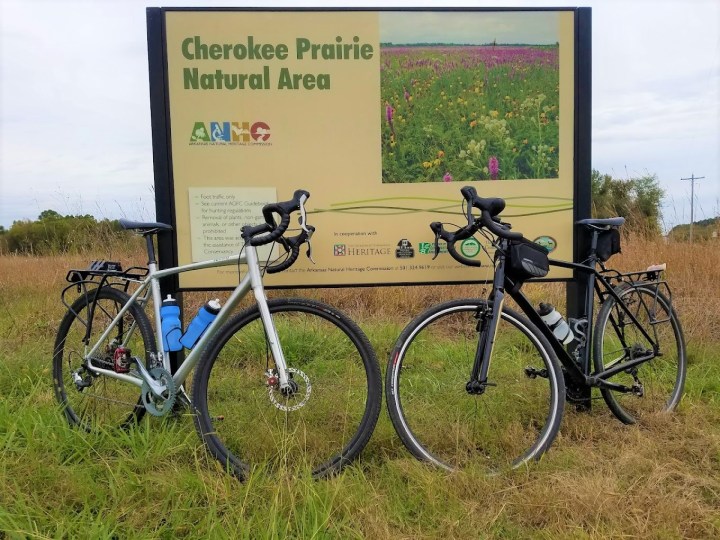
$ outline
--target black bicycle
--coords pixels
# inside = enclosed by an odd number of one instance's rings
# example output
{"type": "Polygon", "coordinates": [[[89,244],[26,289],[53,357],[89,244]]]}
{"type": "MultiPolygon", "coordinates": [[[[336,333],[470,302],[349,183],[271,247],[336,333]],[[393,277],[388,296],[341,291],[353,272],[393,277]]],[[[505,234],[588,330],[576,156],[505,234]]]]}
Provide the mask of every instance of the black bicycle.
{"type": "Polygon", "coordinates": [[[554,441],[561,423],[565,401],[587,406],[591,388],[598,388],[612,412],[624,423],[634,423],[653,413],[674,410],[681,398],[686,372],[685,344],[680,323],[672,305],[670,288],[663,278],[664,264],[625,274],[605,267],[605,262],[621,249],[619,229],[625,218],[585,219],[576,223],[592,232],[588,257],[582,264],[549,259],[546,249],[524,238],[498,217],[505,207],[503,198],[480,198],[473,187],[462,188],[467,225],[451,233],[440,222],[432,222],[437,256],[443,239],[452,258],[468,266],[480,266],[480,261],[462,256],[454,244],[477,234],[484,236],[483,250],[495,267],[489,298],[453,300],[434,306],[415,318],[401,333],[390,356],[386,377],[386,396],[390,417],[400,438],[414,456],[448,469],[474,464],[491,471],[514,468],[540,458],[554,441]],[[551,306],[541,305],[538,313],[521,289],[527,279],[545,277],[551,265],[580,271],[587,279],[586,313],[568,323],[551,306]],[[507,294],[516,302],[523,314],[503,305],[507,294]],[[599,302],[599,310],[593,322],[595,295],[599,302]]]}

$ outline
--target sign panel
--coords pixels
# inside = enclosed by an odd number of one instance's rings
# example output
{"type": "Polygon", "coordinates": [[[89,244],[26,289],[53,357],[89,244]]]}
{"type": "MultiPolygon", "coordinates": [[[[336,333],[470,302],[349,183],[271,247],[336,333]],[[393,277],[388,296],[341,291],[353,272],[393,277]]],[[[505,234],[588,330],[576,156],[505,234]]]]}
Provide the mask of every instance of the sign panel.
{"type": "MultiPolygon", "coordinates": [[[[165,65],[161,81],[165,102],[153,98],[154,119],[164,118],[164,133],[155,119],[154,145],[167,145],[167,172],[156,185],[164,210],[169,205],[176,234],[171,252],[179,265],[240,251],[239,226],[258,222],[264,202],[289,199],[298,188],[309,190],[308,221],[318,229],[313,239],[314,264],[301,258],[290,270],[267,277],[269,286],[318,286],[481,281],[491,274],[461,266],[445,253],[433,260],[432,220],[462,225],[460,186],[473,185],[481,196],[506,198],[508,205],[502,217],[518,231],[553,248],[553,257],[572,260],[577,178],[576,163],[577,141],[577,10],[487,11],[309,11],[183,10],[154,8],[147,10],[151,65],[165,65]]],[[[180,288],[214,288],[234,286],[238,274],[209,270],[180,275],[180,288]]],[[[486,258],[484,239],[467,239],[459,249],[468,257],[486,258]]]]}

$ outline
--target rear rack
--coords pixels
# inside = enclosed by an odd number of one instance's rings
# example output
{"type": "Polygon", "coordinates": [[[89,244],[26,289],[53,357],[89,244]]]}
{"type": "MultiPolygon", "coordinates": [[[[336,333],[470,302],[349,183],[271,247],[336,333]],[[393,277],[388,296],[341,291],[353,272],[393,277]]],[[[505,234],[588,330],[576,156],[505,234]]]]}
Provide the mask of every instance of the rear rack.
{"type": "MultiPolygon", "coordinates": [[[[108,286],[118,288],[127,294],[132,283],[141,283],[148,274],[148,269],[144,267],[134,266],[123,271],[120,262],[102,261],[92,261],[87,269],[71,269],[66,276],[66,281],[71,283],[61,291],[61,301],[67,309],[72,311],[72,302],[66,299],[67,292],[76,288],[78,295],[84,295],[87,299],[93,293],[103,287],[108,286]]],[[[95,306],[96,296],[92,295],[92,312],[95,306]]],[[[78,313],[74,314],[87,327],[87,323],[80,318],[78,313]]],[[[88,337],[91,329],[87,328],[88,337]]]]}
{"type": "MultiPolygon", "coordinates": [[[[659,294],[663,294],[667,300],[668,304],[668,317],[664,319],[655,321],[650,324],[654,325],[670,321],[673,308],[672,305],[672,293],[667,280],[664,279],[665,265],[662,265],[654,265],[645,270],[622,273],[616,270],[608,269],[600,272],[610,283],[619,285],[623,283],[636,287],[647,285],[654,289],[654,295],[652,308],[654,313],[658,313],[656,308],[659,294]]],[[[602,296],[603,302],[609,294],[605,292],[602,296]]]]}
{"type": "Polygon", "coordinates": [[[128,285],[133,282],[140,282],[148,275],[148,269],[143,267],[131,267],[124,271],[119,269],[115,270],[73,269],[69,271],[65,280],[73,284],[78,284],[82,282],[97,282],[113,280],[113,283],[118,282],[124,282],[128,285]]]}

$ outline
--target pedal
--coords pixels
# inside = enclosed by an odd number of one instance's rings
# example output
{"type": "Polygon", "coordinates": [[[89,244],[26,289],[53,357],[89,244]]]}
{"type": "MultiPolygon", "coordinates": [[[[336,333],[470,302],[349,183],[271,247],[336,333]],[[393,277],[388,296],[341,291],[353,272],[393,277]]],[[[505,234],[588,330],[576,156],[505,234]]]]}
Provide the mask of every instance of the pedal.
{"type": "Polygon", "coordinates": [[[527,377],[531,379],[537,378],[538,376],[544,378],[548,378],[548,371],[544,368],[539,370],[531,366],[527,366],[524,371],[527,377]]]}

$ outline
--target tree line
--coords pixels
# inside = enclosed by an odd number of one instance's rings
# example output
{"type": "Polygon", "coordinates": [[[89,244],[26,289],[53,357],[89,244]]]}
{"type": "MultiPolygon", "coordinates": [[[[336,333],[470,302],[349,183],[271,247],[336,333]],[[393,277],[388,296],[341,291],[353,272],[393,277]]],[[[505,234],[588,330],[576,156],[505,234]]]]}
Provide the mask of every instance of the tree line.
{"type": "MultiPolygon", "coordinates": [[[[141,245],[136,236],[121,228],[117,220],[98,220],[90,215],[62,215],[53,210],[45,210],[34,220],[15,221],[9,229],[0,226],[0,253],[43,255],[71,253],[98,252],[105,248],[116,247],[127,251],[141,245]]],[[[650,237],[662,234],[660,206],[664,193],[655,174],[651,174],[632,178],[620,179],[593,170],[591,174],[592,212],[593,217],[605,217],[622,216],[627,219],[623,231],[650,237]]],[[[696,224],[695,234],[698,239],[710,235],[712,230],[717,230],[717,219],[712,219],[704,227],[702,222],[696,224]]],[[[672,234],[679,239],[687,238],[688,224],[674,227],[672,234]]]]}
{"type": "Polygon", "coordinates": [[[135,236],[121,228],[118,221],[106,219],[98,220],[93,215],[62,215],[54,210],[43,210],[36,220],[25,220],[15,221],[9,229],[0,226],[0,254],[9,253],[29,255],[45,255],[92,252],[101,252],[108,248],[119,247],[126,251],[139,244],[135,236]]]}
{"type": "Polygon", "coordinates": [[[625,217],[626,223],[623,227],[624,232],[632,232],[648,237],[658,236],[662,232],[660,220],[661,216],[660,205],[665,192],[660,186],[656,175],[649,174],[633,178],[617,179],[608,174],[602,174],[594,169],[591,174],[592,212],[593,217],[602,218],[620,216],[625,217]]]}

